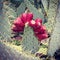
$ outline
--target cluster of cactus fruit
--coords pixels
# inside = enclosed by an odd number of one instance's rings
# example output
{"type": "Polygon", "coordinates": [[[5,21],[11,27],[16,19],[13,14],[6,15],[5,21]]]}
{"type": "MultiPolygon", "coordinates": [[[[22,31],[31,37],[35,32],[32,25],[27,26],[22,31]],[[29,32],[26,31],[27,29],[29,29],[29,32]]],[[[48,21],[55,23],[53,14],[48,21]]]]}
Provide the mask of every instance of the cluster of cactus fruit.
{"type": "Polygon", "coordinates": [[[48,38],[48,34],[46,30],[46,28],[42,23],[42,19],[38,18],[37,19],[33,19],[33,13],[29,12],[21,14],[13,23],[12,30],[12,31],[17,33],[21,32],[25,32],[23,33],[22,44],[23,50],[26,50],[32,53],[34,53],[38,51],[39,47],[39,41],[41,41],[47,38],[48,38]]]}

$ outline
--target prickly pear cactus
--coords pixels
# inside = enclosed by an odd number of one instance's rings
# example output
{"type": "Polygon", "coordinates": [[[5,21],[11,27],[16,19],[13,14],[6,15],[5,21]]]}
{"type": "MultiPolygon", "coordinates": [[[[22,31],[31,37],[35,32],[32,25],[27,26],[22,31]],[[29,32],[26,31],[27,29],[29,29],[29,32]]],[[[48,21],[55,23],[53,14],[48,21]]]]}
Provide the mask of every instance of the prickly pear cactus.
{"type": "Polygon", "coordinates": [[[33,53],[37,52],[39,48],[38,40],[37,39],[34,35],[33,29],[31,27],[27,26],[26,28],[25,26],[23,38],[22,45],[24,51],[29,51],[27,52],[33,53]]]}

